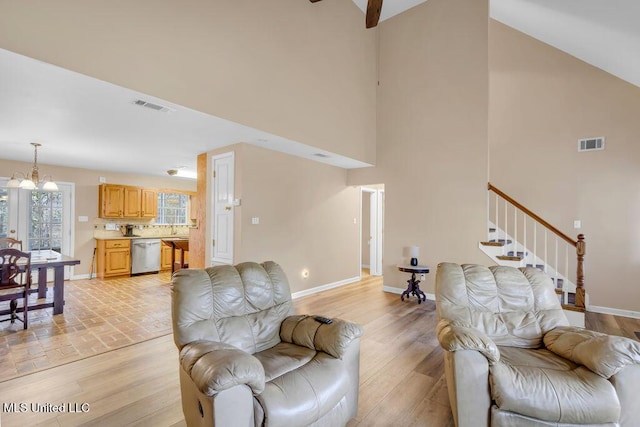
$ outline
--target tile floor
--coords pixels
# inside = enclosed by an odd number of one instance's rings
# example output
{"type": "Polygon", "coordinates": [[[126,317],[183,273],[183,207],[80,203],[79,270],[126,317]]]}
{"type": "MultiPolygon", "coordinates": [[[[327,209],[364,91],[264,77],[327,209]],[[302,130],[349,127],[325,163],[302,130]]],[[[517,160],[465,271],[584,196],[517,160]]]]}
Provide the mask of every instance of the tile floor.
{"type": "MultiPolygon", "coordinates": [[[[29,328],[23,331],[21,323],[0,322],[0,381],[59,365],[171,333],[170,292],[170,272],[129,278],[102,280],[97,279],[69,281],[65,282],[65,305],[64,314],[53,316],[51,308],[29,312],[29,328]]],[[[52,299],[53,290],[49,288],[47,298],[52,299]]]]}

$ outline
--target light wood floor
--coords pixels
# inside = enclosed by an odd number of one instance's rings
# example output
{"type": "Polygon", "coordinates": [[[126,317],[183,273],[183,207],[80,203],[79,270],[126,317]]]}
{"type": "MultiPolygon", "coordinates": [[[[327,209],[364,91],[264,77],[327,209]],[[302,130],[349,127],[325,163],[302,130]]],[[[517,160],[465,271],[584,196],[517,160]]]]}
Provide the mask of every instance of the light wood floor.
{"type": "MultiPolygon", "coordinates": [[[[449,426],[452,422],[443,373],[442,354],[433,331],[436,323],[435,304],[430,301],[417,305],[415,298],[403,303],[397,295],[382,292],[380,278],[367,277],[360,282],[295,300],[296,311],[300,313],[321,314],[353,320],[364,325],[365,331],[361,345],[361,369],[359,410],[357,416],[348,426],[449,426]]],[[[0,383],[0,403],[28,403],[27,412],[9,413],[0,408],[1,426],[28,425],[74,426],[78,425],[105,426],[141,425],[148,426],[185,426],[180,403],[177,354],[171,334],[0,383]],[[45,405],[71,404],[77,411],[88,408],[89,412],[63,413],[31,412],[31,403],[45,405]]],[[[635,338],[634,331],[640,331],[640,322],[613,316],[588,314],[587,325],[594,329],[635,338]]]]}

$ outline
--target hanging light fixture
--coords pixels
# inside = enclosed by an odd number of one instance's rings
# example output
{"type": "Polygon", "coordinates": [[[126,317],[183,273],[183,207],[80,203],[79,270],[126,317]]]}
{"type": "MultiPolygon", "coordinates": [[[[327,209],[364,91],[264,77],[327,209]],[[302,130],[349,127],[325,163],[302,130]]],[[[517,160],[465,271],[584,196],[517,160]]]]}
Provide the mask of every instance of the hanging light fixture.
{"type": "Polygon", "coordinates": [[[57,191],[58,187],[56,183],[50,179],[52,177],[45,175],[41,180],[39,176],[39,171],[37,163],[37,151],[41,144],[39,143],[30,143],[34,148],[34,161],[31,173],[23,174],[17,171],[17,174],[23,175],[24,179],[21,181],[16,177],[16,173],[13,174],[11,178],[7,183],[7,188],[19,188],[29,190],[35,189],[42,183],[41,189],[47,191],[57,191]]]}

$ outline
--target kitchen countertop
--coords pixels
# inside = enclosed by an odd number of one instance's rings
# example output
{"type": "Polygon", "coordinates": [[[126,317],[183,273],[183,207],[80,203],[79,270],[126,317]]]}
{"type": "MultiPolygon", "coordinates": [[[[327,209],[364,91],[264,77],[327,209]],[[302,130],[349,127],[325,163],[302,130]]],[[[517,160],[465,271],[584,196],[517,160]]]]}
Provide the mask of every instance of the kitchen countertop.
{"type": "Polygon", "coordinates": [[[94,237],[95,240],[120,240],[127,239],[125,240],[140,239],[153,239],[168,240],[172,239],[181,240],[188,240],[190,236],[174,235],[168,236],[141,236],[127,237],[123,236],[105,237],[94,237]]]}

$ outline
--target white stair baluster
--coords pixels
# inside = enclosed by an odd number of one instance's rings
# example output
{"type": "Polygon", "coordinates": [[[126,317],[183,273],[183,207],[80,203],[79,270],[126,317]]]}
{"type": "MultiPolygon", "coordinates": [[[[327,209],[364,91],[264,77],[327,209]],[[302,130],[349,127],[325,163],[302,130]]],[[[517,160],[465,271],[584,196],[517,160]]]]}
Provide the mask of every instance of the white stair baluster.
{"type": "Polygon", "coordinates": [[[555,283],[556,289],[558,286],[558,272],[559,268],[558,263],[558,238],[556,234],[555,241],[555,261],[554,265],[555,269],[555,283]]]}
{"type": "Polygon", "coordinates": [[[507,239],[508,231],[508,205],[506,199],[505,202],[505,220],[504,239],[505,243],[503,247],[503,255],[506,255],[507,243],[508,243],[507,239]]]}
{"type": "Polygon", "coordinates": [[[544,267],[544,272],[547,273],[548,259],[548,245],[547,230],[545,227],[544,232],[544,261],[543,259],[544,267]]]}
{"type": "Polygon", "coordinates": [[[565,284],[569,277],[569,246],[565,241],[565,274],[563,284],[563,291],[565,288],[565,284]]]}
{"type": "Polygon", "coordinates": [[[518,231],[517,216],[518,210],[515,206],[514,209],[514,235],[513,239],[514,245],[513,256],[518,256],[517,251],[518,253],[518,247],[519,243],[518,238],[518,231]]]}
{"type": "Polygon", "coordinates": [[[535,268],[537,264],[537,258],[536,260],[537,254],[537,222],[534,221],[533,236],[533,264],[535,268]]]}
{"type": "Polygon", "coordinates": [[[526,266],[528,257],[528,254],[526,253],[527,249],[527,241],[526,222],[526,213],[525,215],[523,211],[523,246],[525,266],[526,266]]]}
{"type": "Polygon", "coordinates": [[[495,214],[496,212],[495,222],[496,232],[494,233],[494,237],[496,241],[499,239],[499,234],[497,231],[499,227],[499,197],[496,193],[495,198],[495,214]]]}

